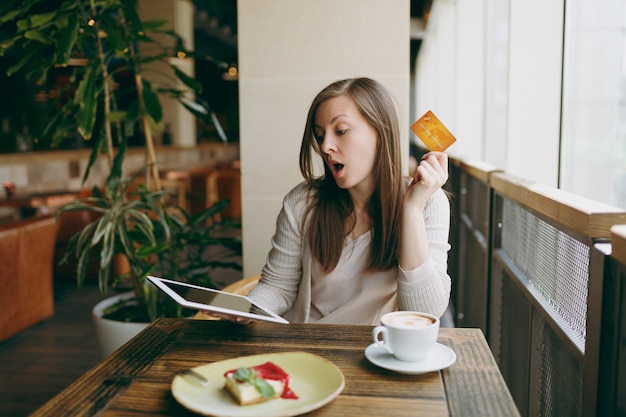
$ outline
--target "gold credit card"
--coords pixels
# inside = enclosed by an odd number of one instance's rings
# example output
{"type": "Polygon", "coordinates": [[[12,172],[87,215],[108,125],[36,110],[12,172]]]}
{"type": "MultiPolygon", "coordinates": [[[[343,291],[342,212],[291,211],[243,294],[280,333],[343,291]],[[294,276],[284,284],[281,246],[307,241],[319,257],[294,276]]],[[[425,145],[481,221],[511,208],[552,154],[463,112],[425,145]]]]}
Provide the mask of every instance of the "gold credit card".
{"type": "Polygon", "coordinates": [[[430,151],[443,151],[455,142],[456,138],[452,134],[434,114],[433,112],[429,110],[412,125],[411,129],[420,139],[430,151]]]}

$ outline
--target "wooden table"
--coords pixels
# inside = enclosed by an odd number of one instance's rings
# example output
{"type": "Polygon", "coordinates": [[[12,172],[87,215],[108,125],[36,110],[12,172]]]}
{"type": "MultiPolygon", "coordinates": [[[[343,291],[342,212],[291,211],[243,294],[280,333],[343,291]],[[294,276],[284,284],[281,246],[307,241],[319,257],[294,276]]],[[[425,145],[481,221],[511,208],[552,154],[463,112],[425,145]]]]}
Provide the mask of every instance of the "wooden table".
{"type": "Polygon", "coordinates": [[[14,208],[10,207],[4,207],[0,206],[0,225],[3,224],[14,222],[19,218],[18,210],[14,208]]]}
{"type": "Polygon", "coordinates": [[[175,196],[176,204],[188,212],[189,209],[187,201],[187,194],[189,193],[191,186],[191,179],[189,171],[182,169],[177,169],[170,168],[166,169],[161,169],[159,173],[161,185],[165,191],[171,190],[172,195],[175,196]]]}
{"type": "Polygon", "coordinates": [[[59,208],[65,204],[75,200],[80,196],[79,192],[60,190],[62,191],[54,191],[38,193],[18,193],[11,198],[6,198],[0,199],[0,208],[10,208],[20,211],[20,218],[29,217],[37,215],[54,214],[59,208]]]}
{"type": "Polygon", "coordinates": [[[247,355],[288,351],[306,351],[330,360],[342,370],[346,380],[343,392],[329,404],[306,415],[315,416],[499,416],[520,416],[481,331],[477,329],[441,329],[439,341],[454,350],[457,355],[456,363],[442,371],[416,375],[399,374],[374,366],[364,357],[364,350],[371,342],[371,326],[254,323],[250,325],[238,325],[230,322],[174,319],[158,319],[132,340],[36,411],[32,416],[147,416],[190,416],[195,415],[179,404],[171,394],[170,385],[177,372],[207,363],[247,355]]]}

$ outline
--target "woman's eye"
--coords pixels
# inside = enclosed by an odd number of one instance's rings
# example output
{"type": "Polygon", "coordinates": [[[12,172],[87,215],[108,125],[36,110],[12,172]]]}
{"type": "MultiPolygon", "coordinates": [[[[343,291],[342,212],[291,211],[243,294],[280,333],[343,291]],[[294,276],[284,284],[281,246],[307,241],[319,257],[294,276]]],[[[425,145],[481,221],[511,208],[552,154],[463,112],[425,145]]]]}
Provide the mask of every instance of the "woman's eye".
{"type": "Polygon", "coordinates": [[[341,130],[337,130],[337,135],[340,135],[338,136],[344,135],[347,131],[347,129],[339,129],[341,130]]]}
{"type": "Polygon", "coordinates": [[[314,135],[314,137],[317,143],[320,144],[323,142],[324,138],[322,135],[314,135]]]}

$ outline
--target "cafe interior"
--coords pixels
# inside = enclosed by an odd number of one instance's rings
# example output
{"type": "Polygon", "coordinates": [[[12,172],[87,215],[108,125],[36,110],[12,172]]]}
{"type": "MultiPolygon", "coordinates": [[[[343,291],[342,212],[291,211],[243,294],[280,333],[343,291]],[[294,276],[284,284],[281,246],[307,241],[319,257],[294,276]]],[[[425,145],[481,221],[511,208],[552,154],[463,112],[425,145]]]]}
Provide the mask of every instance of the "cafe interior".
{"type": "MultiPolygon", "coordinates": [[[[298,153],[308,106],[316,92],[334,80],[357,76],[373,77],[387,87],[397,100],[403,144],[402,167],[428,150],[409,127],[428,110],[436,114],[457,139],[449,149],[448,191],[451,209],[448,266],[452,284],[449,308],[441,319],[440,341],[455,351],[456,362],[443,369],[394,379],[394,372],[380,372],[362,357],[368,342],[355,345],[311,340],[309,346],[281,339],[279,343],[330,358],[345,374],[345,385],[312,407],[281,415],[377,415],[387,409],[413,415],[415,408],[425,406],[423,415],[626,416],[626,232],[626,81],[624,40],[626,2],[514,0],[136,0],[134,4],[141,21],[162,21],[180,36],[167,62],[194,77],[204,86],[198,95],[208,110],[202,118],[175,99],[162,100],[162,120],[131,135],[123,163],[124,175],[155,169],[153,181],[164,194],[166,210],[197,214],[223,200],[229,204],[202,224],[237,246],[214,243],[202,255],[211,258],[212,286],[244,296],[257,282],[268,253],[284,195],[299,182],[298,153]],[[391,392],[360,388],[358,377],[389,385],[391,392]]],[[[97,219],[91,211],[58,211],[104,187],[112,165],[104,154],[92,160],[94,144],[77,134],[54,146],[44,135],[43,105],[63,87],[77,82],[66,66],[56,66],[42,86],[19,74],[0,74],[0,181],[0,257],[3,265],[0,282],[0,415],[220,415],[229,415],[185,403],[170,384],[178,369],[229,358],[227,347],[221,356],[193,351],[195,361],[176,358],[170,335],[179,333],[180,349],[203,349],[192,336],[211,325],[223,340],[247,344],[217,320],[165,318],[144,325],[105,352],[92,322],[93,306],[105,299],[93,264],[81,286],[77,284],[76,265],[60,263],[72,237],[97,219]],[[144,356],[136,349],[158,329],[169,337],[167,347],[144,356]],[[144,409],[138,406],[141,394],[155,396],[144,409]]],[[[266,339],[290,334],[325,339],[333,328],[294,327],[283,335],[280,324],[262,324],[253,336],[268,350],[266,339]]],[[[2,73],[7,73],[20,57],[8,53],[0,57],[2,73]]],[[[371,328],[356,328],[354,338],[370,337],[371,328]]],[[[9,13],[20,1],[0,6],[0,15],[9,13]]],[[[0,29],[3,40],[10,35],[5,24],[0,29]]]]}

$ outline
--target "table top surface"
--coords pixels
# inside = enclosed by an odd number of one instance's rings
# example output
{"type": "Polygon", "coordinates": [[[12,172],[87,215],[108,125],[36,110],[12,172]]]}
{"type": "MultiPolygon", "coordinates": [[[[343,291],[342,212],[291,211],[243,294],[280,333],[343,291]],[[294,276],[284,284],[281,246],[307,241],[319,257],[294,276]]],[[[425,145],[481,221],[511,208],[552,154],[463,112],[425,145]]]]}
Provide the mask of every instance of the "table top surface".
{"type": "Polygon", "coordinates": [[[171,393],[171,384],[177,373],[183,370],[223,360],[251,355],[284,352],[308,352],[331,361],[341,370],[346,380],[342,393],[329,403],[307,414],[313,416],[399,416],[412,415],[429,416],[520,416],[480,329],[444,328],[440,330],[439,343],[451,348],[457,355],[456,363],[443,370],[414,375],[401,374],[375,366],[363,354],[372,341],[372,326],[256,323],[240,325],[224,321],[177,319],[158,319],[136,337],[37,410],[32,416],[68,415],[131,416],[177,416],[196,415],[178,403],[171,393]]]}
{"type": "Polygon", "coordinates": [[[52,206],[57,207],[69,202],[77,199],[80,195],[80,191],[59,190],[54,191],[38,192],[20,191],[10,198],[4,197],[0,199],[0,207],[31,207],[35,208],[45,206],[52,206]]]}

